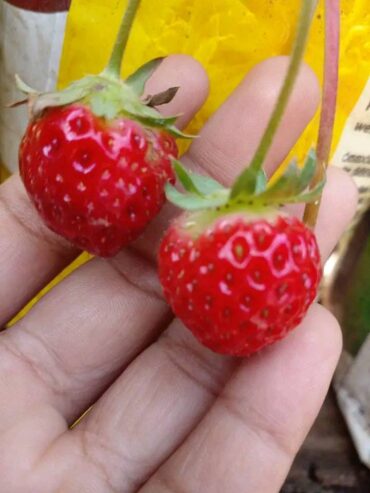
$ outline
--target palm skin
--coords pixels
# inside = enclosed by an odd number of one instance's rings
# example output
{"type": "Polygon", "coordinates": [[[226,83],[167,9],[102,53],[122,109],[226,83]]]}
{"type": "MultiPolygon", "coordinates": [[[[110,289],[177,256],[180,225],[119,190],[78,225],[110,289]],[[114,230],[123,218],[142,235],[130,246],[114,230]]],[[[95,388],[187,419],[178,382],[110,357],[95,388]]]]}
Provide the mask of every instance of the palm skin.
{"type": "MultiPolygon", "coordinates": [[[[284,341],[247,360],[237,360],[216,355],[201,347],[171,314],[163,299],[156,275],[154,247],[175,211],[169,205],[136,245],[109,261],[94,259],[76,271],[48,294],[16,326],[0,334],[0,490],[9,493],[225,493],[275,493],[279,491],[293,461],[323,402],[341,350],[341,336],[337,321],[323,308],[315,304],[298,330],[284,341]],[[93,404],[93,408],[71,429],[71,424],[93,404]]],[[[4,326],[22,306],[79,253],[43,226],[27,199],[19,179],[16,175],[0,187],[0,325],[4,326]]],[[[287,66],[286,58],[275,58],[262,63],[253,70],[207,124],[184,158],[187,165],[206,171],[226,184],[231,182],[252,155],[271,112],[287,66]]],[[[149,82],[148,93],[158,91],[169,84],[183,87],[174,101],[165,108],[167,114],[183,112],[178,124],[184,127],[208,96],[208,82],[202,68],[188,56],[170,56],[149,82]]],[[[332,167],[329,173],[317,233],[323,258],[327,258],[353,214],[357,197],[354,185],[344,173],[332,167]]],[[[285,118],[266,163],[269,174],[280,164],[315,112],[319,101],[319,89],[315,77],[307,67],[303,67],[285,118]]],[[[291,212],[302,214],[300,207],[291,212]]]]}

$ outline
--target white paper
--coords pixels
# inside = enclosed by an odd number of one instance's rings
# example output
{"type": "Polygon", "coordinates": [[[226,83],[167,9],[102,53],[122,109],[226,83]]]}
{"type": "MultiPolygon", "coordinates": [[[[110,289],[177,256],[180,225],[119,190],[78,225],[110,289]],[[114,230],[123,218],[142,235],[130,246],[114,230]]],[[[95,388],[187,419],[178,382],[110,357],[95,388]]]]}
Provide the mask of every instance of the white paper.
{"type": "Polygon", "coordinates": [[[369,204],[370,200],[370,78],[358,102],[349,117],[347,121],[337,149],[333,159],[334,164],[343,168],[350,173],[359,188],[361,209],[369,204]]]}

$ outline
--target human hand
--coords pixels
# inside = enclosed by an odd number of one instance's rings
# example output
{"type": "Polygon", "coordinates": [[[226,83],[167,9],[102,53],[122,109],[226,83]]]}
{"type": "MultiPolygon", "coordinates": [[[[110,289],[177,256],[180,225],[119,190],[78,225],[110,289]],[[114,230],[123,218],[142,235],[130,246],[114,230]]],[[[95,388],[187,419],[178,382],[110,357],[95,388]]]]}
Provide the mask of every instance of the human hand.
{"type": "MultiPolygon", "coordinates": [[[[134,248],[126,249],[112,260],[94,259],[77,270],[49,293],[15,327],[0,334],[0,491],[6,493],[250,493],[278,493],[293,460],[322,404],[341,350],[341,337],[337,322],[324,308],[314,304],[301,326],[285,340],[246,360],[237,360],[216,355],[203,348],[172,316],[162,297],[154,263],[156,246],[174,208],[169,205],[134,248]],[[93,403],[93,409],[72,429],[68,428],[93,403]]],[[[43,226],[27,198],[18,177],[13,177],[0,187],[0,326],[4,325],[43,286],[79,253],[43,226]]],[[[252,156],[271,112],[287,67],[286,58],[274,58],[256,67],[206,126],[184,159],[186,165],[199,168],[229,184],[252,156]]],[[[181,85],[182,89],[165,111],[172,114],[183,111],[180,123],[184,127],[204,101],[209,87],[202,68],[189,57],[171,56],[163,63],[150,82],[149,92],[173,85],[181,85]]],[[[329,170],[317,232],[323,259],[327,258],[354,212],[357,195],[351,180],[340,170],[333,168],[329,170]]],[[[304,66],[266,165],[269,174],[280,164],[315,112],[319,99],[318,83],[311,71],[304,66]]]]}

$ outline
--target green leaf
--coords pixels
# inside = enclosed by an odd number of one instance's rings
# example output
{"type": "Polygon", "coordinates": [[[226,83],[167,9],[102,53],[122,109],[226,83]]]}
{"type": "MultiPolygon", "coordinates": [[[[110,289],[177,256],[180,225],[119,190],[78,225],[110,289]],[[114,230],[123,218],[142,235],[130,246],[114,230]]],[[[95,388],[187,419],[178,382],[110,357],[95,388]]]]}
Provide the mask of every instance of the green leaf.
{"type": "Polygon", "coordinates": [[[127,85],[131,87],[138,96],[142,96],[144,92],[146,83],[156,69],[157,69],[164,59],[163,57],[161,58],[157,58],[150,61],[146,63],[142,66],[135,72],[128,77],[125,82],[127,85]]]}
{"type": "Polygon", "coordinates": [[[253,194],[256,190],[257,186],[259,171],[261,171],[251,168],[246,168],[243,172],[239,177],[233,186],[231,192],[231,198],[234,199],[238,198],[240,196],[249,196],[253,194]]]}
{"type": "Polygon", "coordinates": [[[188,193],[190,194],[184,194],[178,191],[175,187],[170,184],[166,184],[166,195],[168,200],[175,205],[182,209],[193,211],[217,207],[225,204],[227,200],[227,196],[221,193],[218,195],[216,194],[208,196],[203,196],[196,194],[188,193]]]}
{"type": "Polygon", "coordinates": [[[180,161],[173,159],[172,162],[176,173],[179,180],[185,189],[186,191],[202,196],[209,196],[221,192],[226,193],[229,191],[215,180],[209,177],[190,172],[184,167],[180,161]]]}

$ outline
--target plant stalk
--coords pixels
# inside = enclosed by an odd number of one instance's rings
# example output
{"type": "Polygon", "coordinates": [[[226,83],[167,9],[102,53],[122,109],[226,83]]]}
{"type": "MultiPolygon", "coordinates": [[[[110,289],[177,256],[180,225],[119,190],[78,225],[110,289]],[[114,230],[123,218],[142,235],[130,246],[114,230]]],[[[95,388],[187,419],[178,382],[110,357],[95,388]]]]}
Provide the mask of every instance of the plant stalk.
{"type": "MultiPolygon", "coordinates": [[[[340,29],[340,0],[325,0],[326,30],[324,79],[323,100],[317,150],[317,171],[312,182],[311,187],[312,188],[325,179],[326,170],[329,164],[330,154],[332,145],[334,124],[336,114],[339,74],[340,29]]],[[[321,203],[321,198],[315,202],[307,205],[305,210],[304,221],[307,225],[313,229],[316,224],[321,203]]]]}
{"type": "Polygon", "coordinates": [[[123,59],[128,40],[130,35],[135,18],[141,2],[141,0],[128,0],[128,4],[122,20],[109,62],[106,68],[103,72],[103,74],[119,79],[121,74],[123,59]]]}

